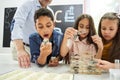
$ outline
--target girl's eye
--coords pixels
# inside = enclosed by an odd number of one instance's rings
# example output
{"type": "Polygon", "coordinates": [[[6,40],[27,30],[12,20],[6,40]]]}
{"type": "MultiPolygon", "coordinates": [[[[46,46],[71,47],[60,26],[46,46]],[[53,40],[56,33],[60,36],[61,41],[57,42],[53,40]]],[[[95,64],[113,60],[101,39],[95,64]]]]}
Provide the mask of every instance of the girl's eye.
{"type": "Polygon", "coordinates": [[[115,29],[110,29],[112,31],[115,29]]]}
{"type": "Polygon", "coordinates": [[[102,28],[102,30],[106,30],[106,28],[102,28]]]}
{"type": "Polygon", "coordinates": [[[89,29],[89,26],[87,26],[86,29],[89,29]]]}
{"type": "Polygon", "coordinates": [[[83,25],[79,25],[78,27],[83,28],[84,26],[83,25]]]}

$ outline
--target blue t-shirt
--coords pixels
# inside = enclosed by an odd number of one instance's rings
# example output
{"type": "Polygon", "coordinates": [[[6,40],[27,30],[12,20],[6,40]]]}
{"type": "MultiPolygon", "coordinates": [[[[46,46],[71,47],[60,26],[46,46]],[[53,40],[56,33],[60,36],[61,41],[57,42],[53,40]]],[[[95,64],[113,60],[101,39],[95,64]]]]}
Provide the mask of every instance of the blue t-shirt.
{"type": "MultiPolygon", "coordinates": [[[[41,36],[37,33],[34,33],[30,35],[29,40],[30,46],[31,58],[31,62],[36,63],[38,62],[36,61],[38,57],[40,54],[40,46],[43,40],[41,36]]],[[[49,61],[52,55],[54,57],[59,55],[60,53],[60,48],[63,37],[63,33],[59,31],[55,30],[53,30],[53,33],[51,39],[50,37],[50,41],[52,44],[52,54],[48,56],[46,61],[47,61],[48,64],[49,62],[49,61]]]]}

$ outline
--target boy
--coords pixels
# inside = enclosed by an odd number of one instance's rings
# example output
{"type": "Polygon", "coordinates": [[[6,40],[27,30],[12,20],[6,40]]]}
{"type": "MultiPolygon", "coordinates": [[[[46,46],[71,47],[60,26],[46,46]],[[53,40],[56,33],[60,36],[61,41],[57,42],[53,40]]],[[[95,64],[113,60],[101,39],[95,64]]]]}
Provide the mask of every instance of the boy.
{"type": "Polygon", "coordinates": [[[29,38],[30,45],[31,57],[31,61],[34,63],[36,63],[40,65],[40,66],[44,66],[47,62],[49,66],[57,66],[58,64],[58,58],[60,49],[60,45],[63,37],[63,34],[57,29],[58,30],[54,29],[55,24],[54,23],[54,19],[53,14],[49,10],[45,8],[40,8],[42,9],[37,10],[35,13],[34,17],[35,25],[37,32],[38,33],[31,34],[31,36],[29,38]]]}
{"type": "Polygon", "coordinates": [[[52,11],[53,13],[53,11],[48,5],[53,1],[51,0],[26,0],[22,5],[18,7],[16,12],[13,18],[11,25],[11,49],[13,56],[13,58],[14,60],[18,60],[18,63],[21,68],[26,68],[30,67],[31,63],[30,65],[30,55],[31,57],[30,53],[29,40],[30,33],[31,34],[36,32],[36,30],[34,26],[34,17],[35,11],[41,8],[46,8],[52,11]]]}

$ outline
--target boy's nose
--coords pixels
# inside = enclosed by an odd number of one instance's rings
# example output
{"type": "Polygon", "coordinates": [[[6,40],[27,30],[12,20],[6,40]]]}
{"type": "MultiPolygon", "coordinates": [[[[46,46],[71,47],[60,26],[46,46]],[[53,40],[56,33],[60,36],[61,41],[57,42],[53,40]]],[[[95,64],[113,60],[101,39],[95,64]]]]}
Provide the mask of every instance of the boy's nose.
{"type": "Polygon", "coordinates": [[[45,33],[49,31],[49,29],[45,28],[43,29],[45,33]]]}

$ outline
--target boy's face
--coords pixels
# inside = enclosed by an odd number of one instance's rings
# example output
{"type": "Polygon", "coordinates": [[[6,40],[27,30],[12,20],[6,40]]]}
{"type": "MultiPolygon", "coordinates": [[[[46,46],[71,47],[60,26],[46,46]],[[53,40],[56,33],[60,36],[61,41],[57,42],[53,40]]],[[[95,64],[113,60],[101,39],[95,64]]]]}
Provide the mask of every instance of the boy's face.
{"type": "Polygon", "coordinates": [[[118,21],[116,20],[103,19],[101,23],[101,31],[103,38],[107,41],[108,41],[112,40],[115,36],[117,32],[118,28],[118,24],[117,26],[118,21]]]}
{"type": "Polygon", "coordinates": [[[36,29],[40,36],[44,39],[44,38],[48,38],[48,40],[51,36],[54,28],[54,23],[51,19],[50,17],[45,16],[41,16],[36,20],[35,27],[36,25],[36,29]]]}

